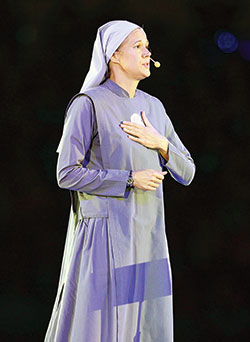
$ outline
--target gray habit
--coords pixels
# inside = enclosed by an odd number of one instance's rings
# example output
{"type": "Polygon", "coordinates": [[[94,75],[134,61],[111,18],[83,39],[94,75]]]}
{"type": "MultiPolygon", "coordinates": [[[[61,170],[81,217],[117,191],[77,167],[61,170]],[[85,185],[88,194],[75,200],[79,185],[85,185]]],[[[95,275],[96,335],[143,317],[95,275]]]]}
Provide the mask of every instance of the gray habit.
{"type": "Polygon", "coordinates": [[[163,194],[162,184],[154,191],[145,191],[137,189],[126,190],[126,182],[130,170],[152,169],[159,170],[166,169],[174,179],[185,185],[189,185],[194,176],[195,168],[192,158],[178,137],[160,101],[138,89],[132,99],[126,91],[108,79],[104,84],[86,91],[86,96],[77,96],[70,104],[65,122],[59,153],[57,171],[58,183],[60,187],[74,191],[75,209],[71,211],[57,296],[45,340],[51,342],[173,342],[172,284],[168,248],[165,232],[163,194]],[[165,161],[156,150],[147,148],[130,140],[119,125],[121,121],[130,121],[131,114],[145,112],[152,125],[169,140],[169,162],[165,161]]]}

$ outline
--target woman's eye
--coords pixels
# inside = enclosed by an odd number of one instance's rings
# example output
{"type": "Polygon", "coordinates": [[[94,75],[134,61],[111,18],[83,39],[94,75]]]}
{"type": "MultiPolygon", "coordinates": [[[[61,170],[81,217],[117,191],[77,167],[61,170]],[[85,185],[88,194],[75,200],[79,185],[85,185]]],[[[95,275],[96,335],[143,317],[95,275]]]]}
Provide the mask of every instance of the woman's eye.
{"type": "MultiPolygon", "coordinates": [[[[142,45],[140,44],[138,44],[134,46],[136,47],[134,48],[138,49],[142,48],[142,45]]],[[[151,52],[152,51],[149,45],[144,47],[146,48],[146,49],[151,52]]]]}

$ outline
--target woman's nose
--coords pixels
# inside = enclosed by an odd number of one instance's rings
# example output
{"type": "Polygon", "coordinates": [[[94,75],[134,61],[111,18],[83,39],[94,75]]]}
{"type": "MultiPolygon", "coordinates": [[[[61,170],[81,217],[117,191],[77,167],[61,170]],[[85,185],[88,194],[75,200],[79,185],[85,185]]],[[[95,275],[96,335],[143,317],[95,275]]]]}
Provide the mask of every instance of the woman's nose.
{"type": "Polygon", "coordinates": [[[145,47],[143,51],[143,56],[146,57],[151,56],[151,53],[149,49],[145,47]]]}

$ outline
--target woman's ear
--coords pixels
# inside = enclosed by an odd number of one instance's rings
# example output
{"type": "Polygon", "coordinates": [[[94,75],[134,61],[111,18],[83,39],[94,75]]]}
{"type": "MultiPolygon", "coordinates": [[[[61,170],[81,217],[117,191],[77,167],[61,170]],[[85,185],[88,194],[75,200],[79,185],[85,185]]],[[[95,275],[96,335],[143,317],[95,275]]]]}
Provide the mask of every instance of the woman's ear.
{"type": "Polygon", "coordinates": [[[120,64],[119,53],[119,51],[115,51],[110,60],[112,62],[116,64],[120,64]]]}

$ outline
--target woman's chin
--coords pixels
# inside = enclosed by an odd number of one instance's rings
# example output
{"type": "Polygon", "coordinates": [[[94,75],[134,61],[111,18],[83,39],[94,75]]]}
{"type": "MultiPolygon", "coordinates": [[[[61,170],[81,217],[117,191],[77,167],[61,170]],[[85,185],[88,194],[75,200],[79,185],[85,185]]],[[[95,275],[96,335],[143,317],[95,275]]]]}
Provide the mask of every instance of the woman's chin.
{"type": "Polygon", "coordinates": [[[143,73],[141,76],[140,80],[142,80],[150,76],[151,74],[150,70],[148,70],[148,71],[143,73]]]}

